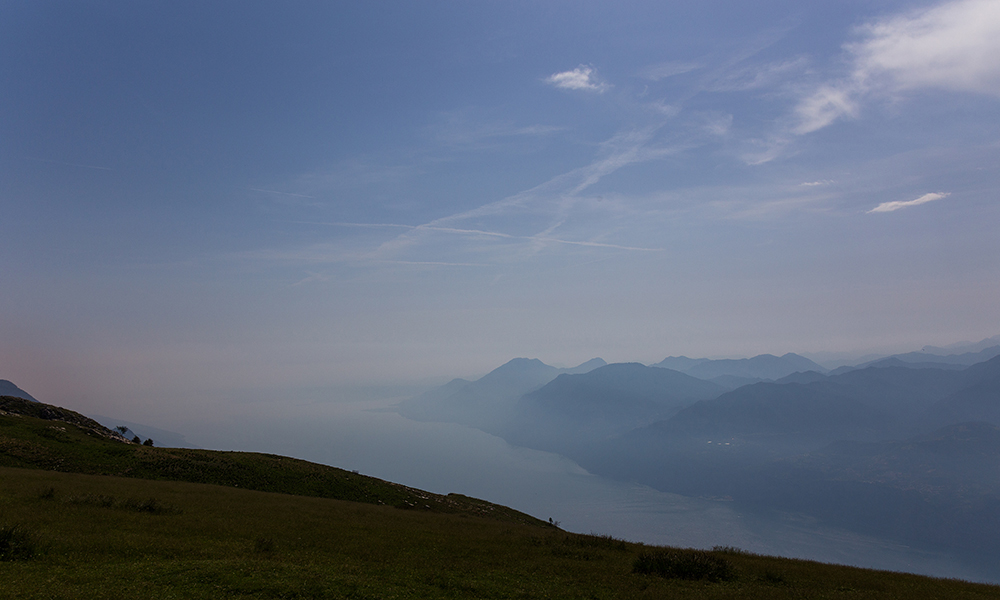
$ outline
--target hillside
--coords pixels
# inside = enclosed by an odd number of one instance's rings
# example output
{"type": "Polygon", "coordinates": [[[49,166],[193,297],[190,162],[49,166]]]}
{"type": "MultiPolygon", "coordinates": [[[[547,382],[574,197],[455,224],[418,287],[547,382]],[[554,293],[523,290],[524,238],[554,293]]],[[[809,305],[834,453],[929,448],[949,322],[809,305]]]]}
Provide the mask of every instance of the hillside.
{"type": "Polygon", "coordinates": [[[983,600],[1000,597],[1000,587],[747,554],[728,549],[700,552],[649,547],[600,536],[569,534],[555,529],[452,514],[400,510],[381,506],[182,482],[154,481],[0,467],[0,597],[14,600],[69,599],[344,599],[409,598],[632,599],[756,599],[826,598],[983,600]]]}
{"type": "Polygon", "coordinates": [[[985,599],[1000,597],[1000,587],[755,555],[724,547],[708,552],[644,546],[604,536],[571,534],[506,508],[459,496],[439,496],[328,467],[271,455],[152,448],[117,440],[75,413],[52,407],[42,416],[29,416],[33,409],[5,397],[0,418],[0,459],[23,467],[0,466],[0,597],[15,599],[131,598],[356,599],[393,598],[630,598],[727,599],[828,597],[985,599]],[[336,498],[361,491],[367,495],[359,503],[336,498]],[[405,499],[417,497],[424,503],[413,507],[405,499]],[[172,480],[198,477],[207,483],[172,480]]]}
{"type": "Polygon", "coordinates": [[[213,484],[246,489],[343,500],[435,512],[487,516],[505,521],[541,525],[542,521],[505,507],[453,494],[446,496],[423,491],[337,468],[270,454],[153,447],[128,442],[118,434],[73,411],[11,397],[0,397],[0,466],[41,469],[73,473],[213,484]]]}

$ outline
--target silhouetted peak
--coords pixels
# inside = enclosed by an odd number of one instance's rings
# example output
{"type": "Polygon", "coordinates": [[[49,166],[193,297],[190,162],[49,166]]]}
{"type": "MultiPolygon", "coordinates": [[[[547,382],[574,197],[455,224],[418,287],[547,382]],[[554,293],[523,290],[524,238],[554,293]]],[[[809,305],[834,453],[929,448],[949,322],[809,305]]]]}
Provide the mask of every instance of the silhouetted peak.
{"type": "Polygon", "coordinates": [[[491,371],[491,373],[534,371],[549,369],[555,369],[536,358],[515,358],[491,371]]]}
{"type": "Polygon", "coordinates": [[[607,365],[606,361],[601,358],[593,358],[575,367],[563,370],[563,372],[569,374],[582,374],[607,365]]]}
{"type": "Polygon", "coordinates": [[[8,396],[18,398],[20,398],[34,402],[39,402],[29,394],[17,386],[12,382],[8,380],[0,380],[0,396],[8,396]]]}

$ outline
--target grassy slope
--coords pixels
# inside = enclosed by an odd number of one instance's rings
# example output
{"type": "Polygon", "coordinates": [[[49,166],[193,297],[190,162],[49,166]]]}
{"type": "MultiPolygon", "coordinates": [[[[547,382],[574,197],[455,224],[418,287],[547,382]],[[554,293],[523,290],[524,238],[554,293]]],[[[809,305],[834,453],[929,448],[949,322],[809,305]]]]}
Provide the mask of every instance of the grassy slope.
{"type": "MultiPolygon", "coordinates": [[[[33,559],[0,563],[0,598],[357,598],[1000,598],[1000,587],[741,554],[717,553],[734,566],[737,579],[717,583],[675,580],[631,572],[636,556],[649,547],[599,537],[570,534],[520,518],[481,518],[487,504],[460,498],[473,509],[425,503],[423,510],[401,510],[371,501],[363,503],[186,482],[138,479],[136,473],[152,473],[162,480],[171,472],[152,468],[167,463],[177,450],[139,447],[103,439],[67,423],[0,415],[0,461],[49,460],[48,468],[92,466],[91,471],[132,466],[131,478],[0,466],[0,529],[17,524],[30,533],[37,553],[33,559]],[[103,459],[100,447],[123,446],[129,453],[105,451],[103,459]]],[[[312,471],[302,461],[238,453],[218,453],[218,460],[246,456],[257,475],[248,479],[278,486],[278,480],[260,476],[287,468],[306,476],[312,471]]],[[[372,493],[392,493],[401,487],[381,482],[386,489],[372,483],[372,493]]],[[[175,472],[204,474],[212,471],[187,465],[175,472]]]]}
{"type": "Polygon", "coordinates": [[[719,553],[736,568],[736,580],[716,583],[683,581],[632,573],[632,564],[643,546],[598,537],[567,534],[554,529],[461,515],[399,510],[383,506],[180,482],[154,481],[0,467],[0,522],[20,524],[32,533],[41,553],[32,560],[0,563],[0,598],[45,598],[526,598],[998,598],[1000,588],[989,586],[766,557],[719,553]],[[128,498],[155,498],[156,503],[128,503],[128,498]],[[151,513],[133,507],[152,504],[161,509],[151,513]]]}
{"type": "Polygon", "coordinates": [[[472,514],[515,522],[543,525],[542,521],[506,507],[455,494],[439,495],[324,465],[270,454],[151,447],[117,441],[111,437],[113,433],[94,421],[68,410],[8,397],[0,397],[0,466],[30,468],[90,474],[214,484],[248,489],[353,501],[435,512],[472,514]]]}

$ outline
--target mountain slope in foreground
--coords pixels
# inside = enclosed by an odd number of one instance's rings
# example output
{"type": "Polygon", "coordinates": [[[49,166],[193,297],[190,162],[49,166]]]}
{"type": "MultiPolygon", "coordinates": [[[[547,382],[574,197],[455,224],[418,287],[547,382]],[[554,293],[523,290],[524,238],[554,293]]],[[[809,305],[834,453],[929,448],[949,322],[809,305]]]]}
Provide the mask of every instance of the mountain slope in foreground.
{"type": "Polygon", "coordinates": [[[0,396],[0,466],[40,469],[85,474],[213,484],[246,489],[343,500],[436,512],[486,516],[510,522],[543,525],[542,521],[502,506],[454,494],[439,495],[333,467],[270,454],[153,447],[130,443],[115,432],[84,416],[69,410],[17,398],[0,396]]]}
{"type": "Polygon", "coordinates": [[[707,552],[648,547],[600,536],[570,534],[509,509],[460,497],[460,506],[477,506],[483,510],[441,510],[438,504],[386,506],[371,501],[375,494],[390,494],[429,494],[331,468],[270,455],[152,448],[115,440],[110,431],[89,427],[85,416],[77,422],[29,415],[13,398],[0,398],[0,459],[47,469],[0,467],[0,597],[16,599],[65,598],[683,598],[789,598],[818,597],[982,599],[1000,597],[1000,587],[753,555],[726,548],[707,552]],[[281,487],[323,477],[326,481],[366,479],[372,496],[363,503],[289,493],[281,487]],[[170,476],[211,478],[228,470],[240,475],[219,485],[172,481],[170,476]],[[236,488],[234,480],[273,487],[278,493],[236,488]],[[295,479],[268,479],[282,470],[298,470],[295,479]],[[62,471],[107,472],[117,470],[116,477],[62,471]],[[214,459],[219,470],[193,468],[214,459]]]}

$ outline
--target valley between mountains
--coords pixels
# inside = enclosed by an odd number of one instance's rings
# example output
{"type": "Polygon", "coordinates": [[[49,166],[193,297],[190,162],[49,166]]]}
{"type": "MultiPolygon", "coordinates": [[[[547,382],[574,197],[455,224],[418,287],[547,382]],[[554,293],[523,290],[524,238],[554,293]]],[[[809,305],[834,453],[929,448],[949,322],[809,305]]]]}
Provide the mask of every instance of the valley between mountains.
{"type": "Polygon", "coordinates": [[[558,369],[533,359],[515,359],[474,381],[456,380],[398,405],[399,413],[411,419],[465,424],[498,436],[515,445],[562,454],[594,474],[622,481],[641,483],[665,492],[731,501],[745,510],[795,512],[815,518],[824,524],[933,551],[944,551],[971,566],[992,571],[1000,561],[1000,345],[958,354],[907,353],[832,371],[795,354],[735,360],[671,358],[650,366],[634,363],[608,364],[597,358],[572,369],[558,369]]]}

